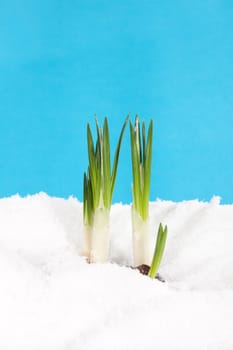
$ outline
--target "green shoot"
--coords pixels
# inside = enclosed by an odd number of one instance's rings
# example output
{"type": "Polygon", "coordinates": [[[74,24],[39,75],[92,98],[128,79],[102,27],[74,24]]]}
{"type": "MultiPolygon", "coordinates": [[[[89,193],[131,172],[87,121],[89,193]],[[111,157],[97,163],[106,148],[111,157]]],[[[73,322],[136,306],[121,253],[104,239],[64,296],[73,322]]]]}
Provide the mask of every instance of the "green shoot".
{"type": "Polygon", "coordinates": [[[155,248],[153,257],[150,269],[148,275],[150,277],[155,279],[160,263],[163,256],[165,246],[167,237],[167,232],[168,230],[166,225],[164,229],[162,225],[161,222],[159,226],[158,233],[155,248]]]}
{"type": "Polygon", "coordinates": [[[153,122],[154,121],[150,120],[147,137],[146,136],[146,128],[143,120],[141,129],[140,126],[139,117],[136,115],[134,127],[130,121],[131,156],[133,178],[132,193],[133,198],[132,205],[132,216],[133,238],[133,247],[134,265],[148,264],[149,260],[149,206],[150,186],[152,155],[153,122]]]}
{"type": "Polygon", "coordinates": [[[113,166],[111,170],[110,147],[110,140],[108,122],[107,118],[105,116],[103,129],[100,127],[97,118],[96,119],[97,140],[95,146],[90,126],[88,123],[87,128],[87,134],[88,156],[89,163],[88,170],[84,175],[83,188],[83,219],[85,228],[84,235],[86,235],[85,242],[84,253],[90,261],[103,261],[107,259],[109,228],[109,217],[117,171],[120,151],[124,133],[128,119],[128,115],[122,127],[114,157],[113,166]]]}
{"type": "Polygon", "coordinates": [[[132,165],[133,179],[133,186],[132,190],[133,194],[133,205],[135,209],[139,214],[143,220],[147,219],[149,215],[149,205],[150,185],[152,154],[153,123],[152,119],[150,122],[146,141],[146,137],[145,124],[143,120],[142,125],[142,136],[141,134],[140,125],[138,116],[136,116],[135,123],[134,127],[130,121],[131,150],[132,165]]]}

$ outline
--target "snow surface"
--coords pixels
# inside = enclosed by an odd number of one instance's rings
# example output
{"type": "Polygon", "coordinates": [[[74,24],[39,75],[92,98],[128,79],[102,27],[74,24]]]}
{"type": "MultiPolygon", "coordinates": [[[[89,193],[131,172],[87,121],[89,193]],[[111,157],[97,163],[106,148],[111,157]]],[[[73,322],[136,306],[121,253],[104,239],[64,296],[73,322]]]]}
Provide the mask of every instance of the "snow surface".
{"type": "Polygon", "coordinates": [[[114,204],[111,213],[111,240],[110,263],[88,265],[80,254],[82,243],[82,203],[75,198],[63,199],[50,197],[42,193],[24,198],[17,196],[0,199],[0,350],[7,350],[176,350],[233,350],[233,205],[220,205],[219,197],[213,197],[210,203],[200,202],[196,200],[177,203],[158,200],[150,204],[151,222],[151,254],[159,222],[168,225],[169,232],[165,254],[159,273],[165,278],[166,284],[144,276],[125,266],[132,264],[130,205],[114,204]]]}

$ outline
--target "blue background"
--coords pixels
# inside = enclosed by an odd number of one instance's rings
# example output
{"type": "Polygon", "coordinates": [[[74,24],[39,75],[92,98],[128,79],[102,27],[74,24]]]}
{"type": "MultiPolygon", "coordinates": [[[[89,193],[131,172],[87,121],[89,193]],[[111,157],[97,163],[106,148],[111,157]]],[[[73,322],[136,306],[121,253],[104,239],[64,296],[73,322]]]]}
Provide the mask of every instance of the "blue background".
{"type": "MultiPolygon", "coordinates": [[[[87,166],[86,135],[86,125],[89,121],[94,129],[93,115],[97,114],[101,123],[104,116],[108,115],[113,149],[116,144],[122,123],[129,111],[133,120],[136,113],[148,123],[151,116],[154,121],[154,144],[151,199],[159,198],[177,201],[196,198],[207,201],[215,194],[221,196],[223,203],[233,203],[233,112],[232,94],[233,88],[233,2],[228,0],[170,0],[164,1],[110,0],[47,0],[33,1],[0,0],[0,197],[18,193],[24,195],[44,191],[52,195],[66,197],[73,194],[82,200],[82,185],[83,173],[87,166]]],[[[129,138],[129,129],[127,129],[122,147],[114,201],[131,202],[131,172],[129,138]]]]}

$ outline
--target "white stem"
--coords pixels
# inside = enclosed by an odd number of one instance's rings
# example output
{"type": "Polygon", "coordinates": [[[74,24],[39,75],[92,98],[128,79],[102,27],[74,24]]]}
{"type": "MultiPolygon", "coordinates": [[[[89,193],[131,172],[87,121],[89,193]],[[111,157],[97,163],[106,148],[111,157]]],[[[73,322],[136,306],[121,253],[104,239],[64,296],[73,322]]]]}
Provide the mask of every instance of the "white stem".
{"type": "Polygon", "coordinates": [[[149,251],[149,217],[147,220],[143,220],[139,214],[134,208],[133,205],[131,209],[132,219],[132,234],[133,252],[134,266],[138,266],[144,264],[146,264],[150,266],[151,262],[149,251]]]}
{"type": "Polygon", "coordinates": [[[82,255],[86,257],[87,257],[88,261],[90,260],[91,244],[92,230],[91,226],[87,225],[84,224],[83,231],[83,246],[82,255]]]}
{"type": "Polygon", "coordinates": [[[91,236],[91,245],[90,258],[90,262],[104,262],[108,260],[109,252],[109,232],[110,212],[108,209],[100,207],[96,209],[94,216],[93,228],[91,236]]]}

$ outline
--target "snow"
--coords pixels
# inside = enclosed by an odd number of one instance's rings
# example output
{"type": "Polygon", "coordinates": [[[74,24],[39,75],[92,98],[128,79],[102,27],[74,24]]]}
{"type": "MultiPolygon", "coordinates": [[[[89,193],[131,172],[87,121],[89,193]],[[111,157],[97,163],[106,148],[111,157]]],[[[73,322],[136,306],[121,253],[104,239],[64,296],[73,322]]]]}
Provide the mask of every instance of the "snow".
{"type": "Polygon", "coordinates": [[[72,197],[68,199],[53,198],[43,193],[22,198],[18,195],[0,200],[0,349],[7,350],[155,350],[233,350],[233,205],[221,205],[219,197],[213,197],[209,203],[196,200],[177,203],[159,200],[150,203],[151,229],[151,255],[156,237],[155,233],[160,222],[168,225],[168,239],[164,257],[159,272],[166,279],[165,283],[150,279],[127,267],[132,264],[130,206],[118,203],[113,205],[111,213],[111,236],[110,263],[88,265],[80,254],[82,243],[82,203],[72,197]]]}

